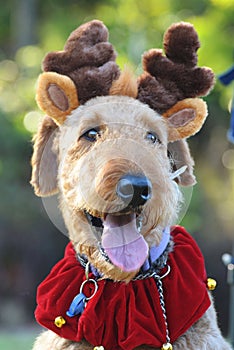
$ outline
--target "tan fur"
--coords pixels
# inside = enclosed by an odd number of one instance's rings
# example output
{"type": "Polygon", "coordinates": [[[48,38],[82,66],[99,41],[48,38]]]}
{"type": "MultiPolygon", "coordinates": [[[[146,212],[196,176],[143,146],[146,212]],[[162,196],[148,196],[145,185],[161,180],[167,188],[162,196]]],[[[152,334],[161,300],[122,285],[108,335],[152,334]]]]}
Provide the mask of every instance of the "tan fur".
{"type": "MultiPolygon", "coordinates": [[[[152,181],[153,193],[152,199],[143,207],[143,224],[142,233],[149,246],[160,242],[162,228],[170,224],[175,219],[176,211],[180,198],[170,177],[170,162],[167,156],[167,127],[163,119],[146,106],[135,100],[128,97],[111,96],[93,99],[83,107],[76,110],[57,131],[59,135],[51,141],[56,144],[59,165],[58,176],[58,185],[60,192],[61,207],[70,237],[77,252],[86,254],[90,262],[107,278],[129,282],[137,272],[127,273],[107,262],[100,253],[98,249],[98,239],[94,234],[83,213],[84,209],[96,215],[102,215],[105,211],[114,209],[120,205],[115,193],[116,182],[125,172],[143,173],[152,181]],[[102,128],[102,132],[98,140],[92,145],[86,140],[81,137],[84,132],[94,126],[102,128]],[[145,139],[145,133],[149,130],[156,132],[161,140],[161,144],[151,146],[145,139]]],[[[212,350],[216,349],[231,350],[230,346],[224,341],[217,326],[213,305],[204,316],[189,330],[173,344],[173,350],[189,349],[194,350],[212,350]]],[[[33,350],[90,350],[94,348],[85,342],[79,343],[72,342],[61,338],[47,330],[37,340],[33,350]]],[[[49,133],[42,132],[45,126],[45,122],[37,138],[35,150],[37,156],[41,153],[38,148],[43,146],[43,139],[48,142],[49,133]]],[[[34,178],[39,168],[39,159],[32,161],[34,178]]],[[[38,190],[38,184],[34,181],[33,183],[39,194],[43,189],[38,190]]],[[[138,350],[149,350],[150,347],[141,346],[138,350]]],[[[189,167],[190,158],[183,158],[183,165],[187,160],[189,167]]],[[[186,147],[183,144],[177,147],[186,147]]],[[[51,127],[47,120],[47,126],[51,127]]]]}
{"type": "Polygon", "coordinates": [[[118,180],[126,173],[138,173],[142,172],[151,179],[153,186],[153,192],[157,193],[150,204],[144,207],[143,216],[144,226],[142,232],[150,246],[160,241],[161,230],[175,219],[178,196],[172,181],[168,179],[170,172],[170,161],[165,162],[167,141],[165,137],[166,126],[162,119],[146,106],[133,99],[122,97],[98,97],[88,103],[82,110],[78,110],[73,115],[63,126],[61,133],[60,145],[63,145],[63,153],[60,152],[59,186],[61,193],[62,207],[65,211],[65,220],[72,240],[79,251],[88,254],[91,262],[110,279],[127,281],[138,272],[127,274],[106,262],[97,250],[98,242],[94,240],[93,233],[87,229],[85,223],[83,229],[78,229],[79,221],[85,222],[86,220],[80,210],[88,210],[92,215],[101,216],[105,212],[110,212],[117,209],[121,210],[121,204],[116,196],[115,190],[118,180]],[[76,142],[83,130],[88,129],[94,125],[102,125],[103,129],[102,137],[95,143],[91,151],[89,142],[83,140],[76,142]],[[144,138],[147,130],[156,130],[163,143],[162,145],[153,147],[146,142],[144,138]],[[139,152],[139,147],[145,148],[144,152],[139,152]],[[150,210],[152,204],[155,208],[154,212],[150,210]],[[72,129],[75,139],[68,130],[72,129]],[[112,120],[119,120],[115,124],[112,120]],[[95,181],[92,180],[95,173],[95,181]],[[82,178],[82,186],[79,185],[82,178]]]}
{"type": "MultiPolygon", "coordinates": [[[[192,25],[184,23],[174,24],[164,36],[164,56],[162,50],[151,50],[143,55],[143,67],[145,71],[136,83],[132,73],[125,71],[119,77],[119,69],[114,61],[116,54],[111,44],[107,42],[108,36],[107,28],[99,21],[92,21],[76,29],[68,39],[63,51],[48,54],[44,60],[43,67],[46,72],[40,78],[37,97],[38,105],[51,116],[45,118],[34,141],[34,153],[32,159],[32,184],[37,195],[44,196],[59,192],[60,206],[68,232],[76,253],[85,254],[92,265],[97,268],[104,278],[128,283],[139,271],[125,272],[105,259],[99,250],[100,232],[93,230],[86,217],[86,212],[103,219],[107,213],[120,214],[124,208],[124,204],[117,195],[116,187],[120,179],[126,174],[146,176],[152,185],[152,197],[139,209],[142,222],[141,233],[149,247],[160,244],[163,228],[175,224],[182,197],[176,184],[189,185],[194,184],[193,163],[185,138],[199,131],[207,115],[206,104],[196,97],[208,94],[214,82],[214,75],[210,69],[197,67],[197,51],[199,44],[197,34],[192,25]],[[173,179],[173,172],[184,165],[188,166],[186,172],[173,179]],[[168,150],[172,158],[168,157],[168,150]]],[[[173,343],[173,350],[231,350],[230,346],[223,338],[218,327],[213,303],[205,314],[183,335],[173,343]]],[[[77,343],[61,338],[49,330],[41,334],[36,341],[33,350],[93,350],[93,346],[84,341],[77,343]]],[[[149,350],[153,347],[141,345],[137,350],[149,350]]]]}
{"type": "Polygon", "coordinates": [[[187,168],[184,173],[181,174],[178,179],[178,183],[183,186],[191,186],[196,184],[196,179],[193,173],[194,163],[194,162],[190,154],[188,143],[183,139],[174,142],[170,142],[168,145],[168,150],[173,160],[173,164],[175,167],[175,169],[178,169],[186,164],[187,168]]]}
{"type": "Polygon", "coordinates": [[[57,126],[50,117],[45,117],[42,122],[40,126],[37,134],[34,138],[34,149],[33,156],[31,162],[32,168],[32,172],[31,183],[34,188],[35,194],[39,196],[48,196],[57,193],[57,157],[53,151],[53,146],[55,135],[56,137],[57,126]]]}
{"type": "Polygon", "coordinates": [[[109,92],[110,95],[116,95],[127,96],[135,98],[137,97],[138,90],[137,81],[132,72],[129,68],[125,68],[125,69],[121,74],[119,78],[113,82],[109,92]]]}

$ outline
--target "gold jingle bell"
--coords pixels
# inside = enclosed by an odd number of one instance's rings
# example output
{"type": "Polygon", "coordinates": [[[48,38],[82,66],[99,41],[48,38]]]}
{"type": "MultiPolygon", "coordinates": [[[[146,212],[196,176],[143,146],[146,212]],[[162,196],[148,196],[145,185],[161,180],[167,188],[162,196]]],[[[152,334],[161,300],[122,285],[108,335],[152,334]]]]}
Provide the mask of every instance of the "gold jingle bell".
{"type": "Polygon", "coordinates": [[[161,350],[173,350],[173,347],[171,343],[166,343],[162,345],[161,350]]]}
{"type": "Polygon", "coordinates": [[[66,324],[66,320],[61,316],[59,316],[55,318],[54,323],[56,327],[61,328],[62,328],[63,325],[66,324]]]}
{"type": "Polygon", "coordinates": [[[105,350],[103,346],[95,346],[93,350],[105,350]]]}
{"type": "Polygon", "coordinates": [[[212,291],[215,290],[217,283],[215,279],[209,278],[207,280],[207,284],[208,290],[212,291]]]}

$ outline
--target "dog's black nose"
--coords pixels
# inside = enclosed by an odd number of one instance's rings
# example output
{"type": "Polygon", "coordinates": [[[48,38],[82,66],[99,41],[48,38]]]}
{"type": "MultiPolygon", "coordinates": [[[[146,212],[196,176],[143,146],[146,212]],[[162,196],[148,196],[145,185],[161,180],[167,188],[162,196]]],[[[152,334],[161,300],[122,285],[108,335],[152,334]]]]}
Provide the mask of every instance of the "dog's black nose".
{"type": "Polygon", "coordinates": [[[145,204],[147,200],[151,199],[152,190],[152,186],[150,181],[147,177],[143,176],[139,176],[131,175],[129,174],[122,177],[119,181],[117,185],[117,190],[116,190],[118,197],[122,199],[127,205],[127,206],[132,208],[136,208],[145,204]]]}

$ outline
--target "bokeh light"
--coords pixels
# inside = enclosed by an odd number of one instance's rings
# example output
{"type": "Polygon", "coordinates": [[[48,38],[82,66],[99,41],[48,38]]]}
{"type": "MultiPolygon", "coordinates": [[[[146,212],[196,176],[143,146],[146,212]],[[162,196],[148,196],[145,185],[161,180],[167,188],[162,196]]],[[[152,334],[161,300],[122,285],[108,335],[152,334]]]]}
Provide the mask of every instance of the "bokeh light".
{"type": "Polygon", "coordinates": [[[11,82],[15,80],[17,78],[18,74],[19,73],[17,64],[14,61],[10,60],[4,60],[0,62],[0,80],[6,81],[7,82],[11,82]]]}
{"type": "Polygon", "coordinates": [[[43,114],[38,111],[31,111],[27,113],[24,118],[24,126],[29,132],[34,133],[37,131],[38,127],[39,124],[43,117],[43,114]]]}
{"type": "Polygon", "coordinates": [[[16,62],[22,66],[28,67],[28,68],[36,66],[41,64],[41,61],[43,57],[43,53],[41,49],[37,46],[25,46],[21,48],[20,48],[17,53],[16,56],[16,62]]]}
{"type": "Polygon", "coordinates": [[[229,169],[230,170],[234,170],[234,149],[230,149],[226,150],[223,154],[222,158],[222,162],[225,168],[229,169]]]}

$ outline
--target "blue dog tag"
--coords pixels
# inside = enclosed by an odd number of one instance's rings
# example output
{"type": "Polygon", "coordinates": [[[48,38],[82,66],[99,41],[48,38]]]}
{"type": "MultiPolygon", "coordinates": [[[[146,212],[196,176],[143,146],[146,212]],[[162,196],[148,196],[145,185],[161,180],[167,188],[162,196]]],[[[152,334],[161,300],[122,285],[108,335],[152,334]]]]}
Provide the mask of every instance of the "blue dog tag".
{"type": "Polygon", "coordinates": [[[79,294],[75,296],[70,306],[68,312],[67,310],[66,315],[70,317],[74,317],[74,316],[82,314],[83,310],[84,312],[86,296],[82,293],[79,293],[79,294]]]}

